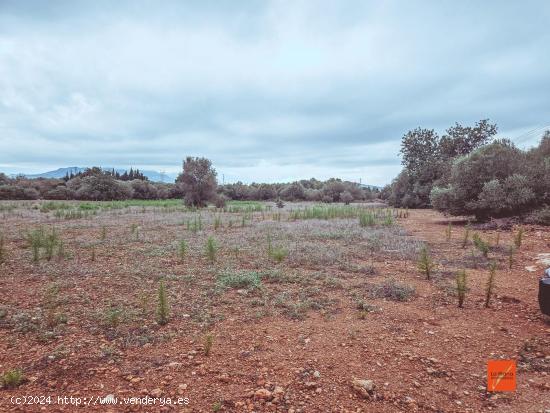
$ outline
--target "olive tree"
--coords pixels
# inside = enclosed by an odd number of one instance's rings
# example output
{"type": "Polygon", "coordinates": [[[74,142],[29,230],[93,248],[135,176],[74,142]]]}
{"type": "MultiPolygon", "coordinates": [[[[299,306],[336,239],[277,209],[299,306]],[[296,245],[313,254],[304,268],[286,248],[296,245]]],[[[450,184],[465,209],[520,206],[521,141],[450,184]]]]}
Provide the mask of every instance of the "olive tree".
{"type": "Polygon", "coordinates": [[[207,205],[207,202],[213,200],[216,195],[217,183],[215,170],[212,166],[211,161],[203,157],[187,157],[183,164],[183,172],[178,177],[176,181],[182,188],[184,195],[184,200],[187,206],[203,207],[207,205]]]}

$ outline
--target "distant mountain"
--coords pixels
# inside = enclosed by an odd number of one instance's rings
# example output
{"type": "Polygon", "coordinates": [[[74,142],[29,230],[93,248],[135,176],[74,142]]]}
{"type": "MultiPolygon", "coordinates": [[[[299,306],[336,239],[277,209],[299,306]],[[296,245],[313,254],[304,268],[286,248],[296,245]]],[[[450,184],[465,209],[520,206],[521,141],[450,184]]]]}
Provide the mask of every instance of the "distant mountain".
{"type": "MultiPolygon", "coordinates": [[[[55,178],[60,179],[71,173],[76,174],[80,172],[84,172],[86,168],[73,166],[75,167],[71,167],[59,168],[55,170],[42,173],[38,174],[28,174],[24,176],[31,179],[40,178],[55,178]]],[[[157,182],[161,182],[172,183],[176,178],[178,174],[168,173],[162,173],[157,171],[147,170],[141,170],[140,168],[140,172],[144,174],[150,181],[157,182]]],[[[105,167],[104,166],[103,170],[110,170],[114,169],[121,174],[130,169],[121,168],[105,167]]]]}

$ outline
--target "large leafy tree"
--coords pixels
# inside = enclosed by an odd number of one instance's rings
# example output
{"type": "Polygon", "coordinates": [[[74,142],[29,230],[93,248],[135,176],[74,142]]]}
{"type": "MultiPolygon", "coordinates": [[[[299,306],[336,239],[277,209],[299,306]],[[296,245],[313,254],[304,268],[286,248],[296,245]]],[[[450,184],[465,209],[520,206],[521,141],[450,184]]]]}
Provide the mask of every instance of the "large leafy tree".
{"type": "Polygon", "coordinates": [[[400,151],[404,168],[402,172],[392,185],[392,192],[388,199],[393,206],[420,208],[431,206],[430,194],[434,186],[442,187],[448,184],[452,162],[455,158],[466,155],[482,145],[487,144],[497,131],[497,126],[485,119],[479,121],[473,126],[463,126],[458,123],[446,130],[446,134],[441,137],[432,129],[417,128],[408,132],[403,136],[400,151]]]}
{"type": "Polygon", "coordinates": [[[460,156],[466,155],[470,153],[474,150],[490,142],[491,138],[497,133],[498,129],[496,124],[491,124],[488,119],[483,119],[476,123],[473,127],[469,126],[463,126],[457,123],[452,127],[450,127],[442,137],[439,143],[439,154],[446,159],[451,159],[460,156]]]}
{"type": "Polygon", "coordinates": [[[180,184],[184,193],[184,200],[186,205],[200,207],[206,206],[208,201],[211,201],[215,198],[217,185],[216,172],[212,166],[211,161],[203,157],[187,157],[183,164],[183,171],[176,180],[176,183],[180,184]]]}

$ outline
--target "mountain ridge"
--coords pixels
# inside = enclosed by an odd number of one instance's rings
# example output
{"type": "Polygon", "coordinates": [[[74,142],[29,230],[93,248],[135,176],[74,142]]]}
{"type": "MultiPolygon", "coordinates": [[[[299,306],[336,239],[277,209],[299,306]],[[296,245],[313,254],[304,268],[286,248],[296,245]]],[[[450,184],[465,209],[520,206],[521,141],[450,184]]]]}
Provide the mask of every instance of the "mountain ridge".
{"type": "MultiPolygon", "coordinates": [[[[64,167],[42,173],[34,174],[24,174],[24,176],[30,179],[45,178],[54,178],[61,179],[65,177],[67,173],[70,174],[76,174],[80,172],[83,172],[88,168],[84,167],[73,166],[69,167],[64,167]]],[[[145,170],[139,169],[151,182],[162,182],[171,183],[176,179],[177,175],[172,173],[164,173],[152,170],[145,170]]],[[[114,169],[116,172],[123,173],[130,170],[126,168],[108,167],[101,167],[105,170],[110,170],[114,169]]]]}

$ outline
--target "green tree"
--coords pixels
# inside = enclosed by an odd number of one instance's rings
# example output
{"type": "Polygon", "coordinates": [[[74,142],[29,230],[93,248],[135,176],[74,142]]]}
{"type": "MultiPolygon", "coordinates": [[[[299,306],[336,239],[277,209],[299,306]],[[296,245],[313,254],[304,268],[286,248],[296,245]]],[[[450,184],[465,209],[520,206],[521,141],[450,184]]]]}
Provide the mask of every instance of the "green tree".
{"type": "Polygon", "coordinates": [[[181,184],[184,194],[184,201],[189,206],[202,207],[206,206],[208,201],[213,200],[216,194],[217,183],[215,170],[212,166],[211,161],[205,158],[194,157],[187,157],[183,164],[183,173],[179,175],[176,182],[181,184]]]}

